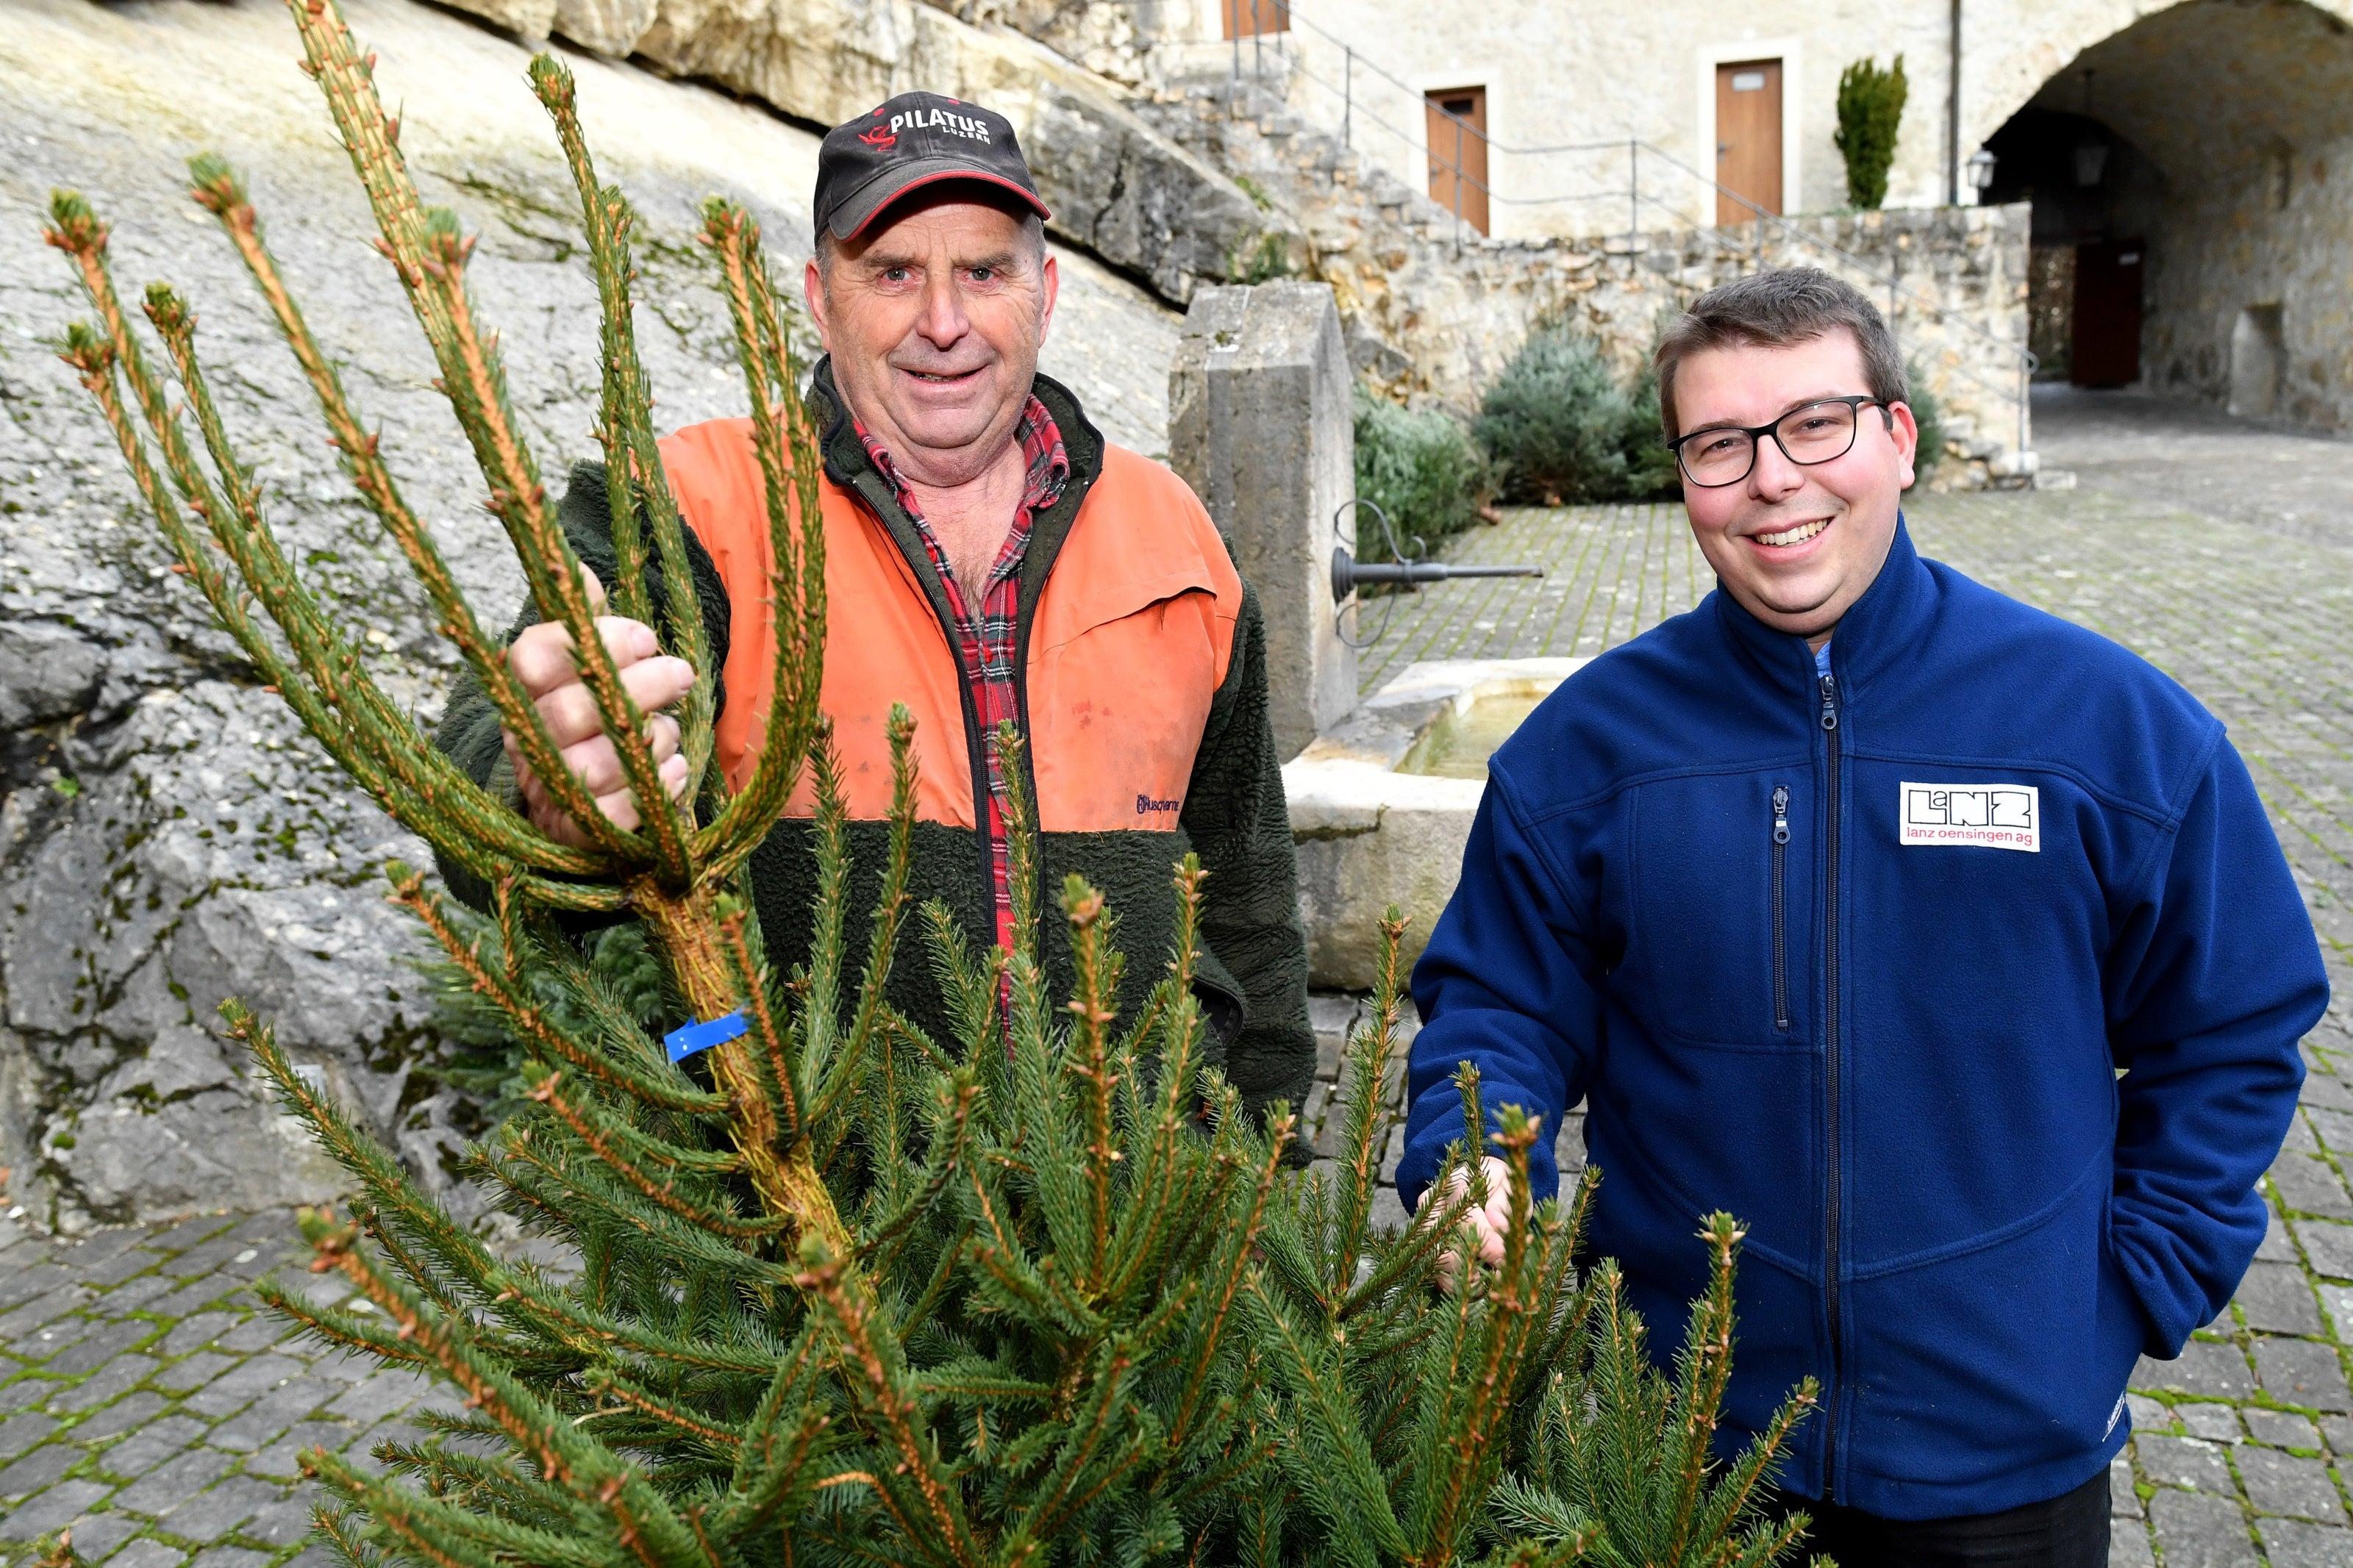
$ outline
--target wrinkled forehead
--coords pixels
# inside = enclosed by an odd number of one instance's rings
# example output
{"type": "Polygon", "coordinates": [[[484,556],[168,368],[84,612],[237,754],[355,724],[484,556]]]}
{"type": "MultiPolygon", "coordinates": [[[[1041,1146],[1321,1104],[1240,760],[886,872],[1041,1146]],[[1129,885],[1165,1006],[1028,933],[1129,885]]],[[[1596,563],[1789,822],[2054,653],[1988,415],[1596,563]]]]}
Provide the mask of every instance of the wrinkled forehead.
{"type": "Polygon", "coordinates": [[[1689,430],[1717,425],[1756,426],[1769,422],[1793,407],[1812,399],[1868,394],[1871,390],[1861,344],[1848,328],[1833,325],[1816,337],[1785,344],[1735,341],[1690,353],[1675,368],[1673,395],[1681,429],[1689,430]]]}

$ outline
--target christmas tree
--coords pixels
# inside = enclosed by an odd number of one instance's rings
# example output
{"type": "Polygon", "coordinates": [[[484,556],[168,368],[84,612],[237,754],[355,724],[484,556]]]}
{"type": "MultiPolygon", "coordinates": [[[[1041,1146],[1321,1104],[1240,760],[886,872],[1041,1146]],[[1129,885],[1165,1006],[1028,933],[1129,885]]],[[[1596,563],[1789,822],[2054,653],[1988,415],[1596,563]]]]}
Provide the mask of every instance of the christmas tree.
{"type": "MultiPolygon", "coordinates": [[[[1192,860],[1172,868],[1184,916],[1139,1016],[1121,1018],[1116,918],[1081,879],[1039,888],[1029,804],[1013,797],[1014,942],[978,952],[943,907],[908,908],[918,735],[895,714],[891,848],[864,952],[847,951],[847,817],[818,692],[825,617],[819,472],[791,332],[747,215],[714,200],[703,230],[733,320],[766,488],[777,641],[757,766],[733,794],[710,768],[713,700],[709,656],[632,336],[631,209],[596,176],[564,66],[543,55],[529,72],[575,176],[603,317],[600,424],[618,566],[611,600],[703,674],[679,713],[691,780],[684,804],[625,832],[597,812],[460,591],[280,275],[239,178],[216,158],[194,160],[192,191],[241,256],[303,371],[351,481],[410,563],[460,658],[586,844],[552,841],[444,758],[383,689],[280,546],[208,388],[189,306],[162,283],[143,301],[169,373],[152,363],[107,271],[107,226],[76,194],[56,195],[49,237],[77,265],[96,314],[63,341],[160,529],[225,627],[332,759],[400,821],[491,890],[482,911],[454,904],[420,871],[392,866],[390,885],[512,1039],[522,1099],[472,1164],[497,1205],[578,1260],[569,1279],[494,1254],[282,1057],[265,1021],[224,1008],[285,1102],[351,1175],[353,1203],[301,1216],[316,1261],[357,1288],[349,1310],[275,1290],[272,1304],[322,1340],[448,1381],[465,1400],[424,1442],[380,1449],[380,1475],[316,1450],[305,1461],[331,1496],[318,1526],[349,1563],[466,1565],[1001,1564],[1065,1563],[1771,1564],[1790,1553],[1803,1521],[1764,1522],[1757,1498],[1809,1387],[1736,1459],[1713,1453],[1733,1342],[1734,1221],[1707,1222],[1713,1274],[1670,1377],[1653,1366],[1612,1265],[1576,1259],[1593,1172],[1567,1204],[1530,1202],[1526,1158],[1541,1130],[1509,1106],[1490,1125],[1473,1077],[1461,1078],[1465,1133],[1422,1220],[1400,1233],[1370,1223],[1398,1005],[1396,916],[1373,1018],[1348,1047],[1348,1115],[1339,1159],[1304,1176],[1285,1169],[1291,1115],[1253,1121],[1203,1058],[1192,937],[1207,879],[1192,860]],[[769,965],[742,869],[807,769],[818,820],[815,942],[788,974],[769,965]],[[955,1005],[955,1039],[933,1039],[891,1008],[884,986],[910,924],[955,1005]],[[1506,1162],[1512,1237],[1499,1268],[1455,1270],[1488,1151],[1506,1162]],[[660,969],[659,1025],[588,956],[616,921],[631,921],[660,969]],[[1069,928],[1073,993],[1048,994],[1038,932],[1052,918],[1069,928]]],[[[362,54],[331,0],[290,0],[301,40],[543,619],[563,625],[638,801],[666,800],[646,727],[592,627],[596,607],[512,414],[500,353],[466,283],[472,246],[451,213],[421,203],[362,54]]]]}

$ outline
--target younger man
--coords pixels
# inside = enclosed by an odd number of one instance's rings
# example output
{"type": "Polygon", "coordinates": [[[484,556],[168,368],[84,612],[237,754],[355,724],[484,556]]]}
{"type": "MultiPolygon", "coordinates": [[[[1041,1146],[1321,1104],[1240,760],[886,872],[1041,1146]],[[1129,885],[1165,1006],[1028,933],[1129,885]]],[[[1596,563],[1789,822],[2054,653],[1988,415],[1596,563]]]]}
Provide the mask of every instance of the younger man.
{"type": "Polygon", "coordinates": [[[2108,640],[2004,597],[1915,552],[1898,510],[1917,441],[1900,356],[1878,311],[1850,287],[1815,269],[1750,276],[1703,296],[1657,351],[1662,402],[1694,533],[1720,584],[1700,606],[1580,669],[1496,754],[1457,891],[1419,963],[1403,1195],[1418,1200],[1461,1128],[1450,1076],[1461,1059],[1478,1065],[1488,1107],[1514,1102],[1551,1122],[1583,1098],[1590,1157],[1604,1172],[1588,1246],[1619,1260],[1662,1356],[1704,1278],[1698,1217],[1725,1208],[1748,1224],[1726,1442],[1743,1444],[1803,1375],[1820,1381],[1820,1408],[1799,1426],[1780,1482],[1816,1521],[1810,1545],[1850,1567],[1960,1563],[2103,1568],[2107,1542],[2106,1464],[2128,1436],[2124,1385],[2140,1353],[2168,1359],[2229,1300],[2266,1227],[2256,1183],[2283,1142],[2303,1074],[2296,1042],[2324,1011],[2327,987],[2312,929],[2246,771],[2215,720],[2168,677],[2108,640]]]}

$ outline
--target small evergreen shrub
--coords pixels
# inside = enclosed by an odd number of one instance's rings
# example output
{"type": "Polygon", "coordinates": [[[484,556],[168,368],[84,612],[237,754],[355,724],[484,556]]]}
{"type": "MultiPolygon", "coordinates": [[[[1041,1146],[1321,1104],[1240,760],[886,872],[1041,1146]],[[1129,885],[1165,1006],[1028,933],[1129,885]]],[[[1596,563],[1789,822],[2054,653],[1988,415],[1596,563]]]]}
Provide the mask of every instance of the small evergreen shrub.
{"type": "Polygon", "coordinates": [[[1901,118],[1909,91],[1900,52],[1884,71],[1868,58],[1851,64],[1841,74],[1837,99],[1837,127],[1832,141],[1845,161],[1849,203],[1861,210],[1880,208],[1886,195],[1888,172],[1895,154],[1901,118]]]}
{"type": "MultiPolygon", "coordinates": [[[[1415,536],[1430,547],[1477,521],[1480,494],[1487,488],[1486,459],[1458,421],[1439,410],[1409,410],[1357,384],[1354,416],[1356,495],[1382,508],[1404,549],[1412,552],[1415,536]]],[[[1360,513],[1356,521],[1357,557],[1366,561],[1394,558],[1370,513],[1360,513]]]]}
{"type": "Polygon", "coordinates": [[[1630,392],[1618,385],[1594,342],[1582,334],[1556,326],[1538,328],[1507,366],[1485,398],[1472,432],[1495,466],[1503,492],[1510,499],[1546,505],[1646,498],[1673,489],[1672,458],[1661,446],[1656,385],[1646,379],[1630,392]]]}

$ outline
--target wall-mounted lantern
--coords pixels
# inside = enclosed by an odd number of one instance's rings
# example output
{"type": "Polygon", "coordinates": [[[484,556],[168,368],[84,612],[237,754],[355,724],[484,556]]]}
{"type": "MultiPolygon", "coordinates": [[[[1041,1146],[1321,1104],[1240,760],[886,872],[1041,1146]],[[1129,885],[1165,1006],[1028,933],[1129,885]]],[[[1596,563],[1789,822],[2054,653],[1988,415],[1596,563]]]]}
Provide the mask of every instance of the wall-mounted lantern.
{"type": "Polygon", "coordinates": [[[1992,185],[1996,173],[1997,155],[1982,146],[1966,160],[1967,174],[1970,186],[1981,195],[1992,185]]]}
{"type": "Polygon", "coordinates": [[[2096,186],[2101,183],[2110,151],[2109,145],[2103,140],[2087,139],[2073,146],[2073,156],[2074,174],[2077,184],[2084,187],[2096,186]]]}

